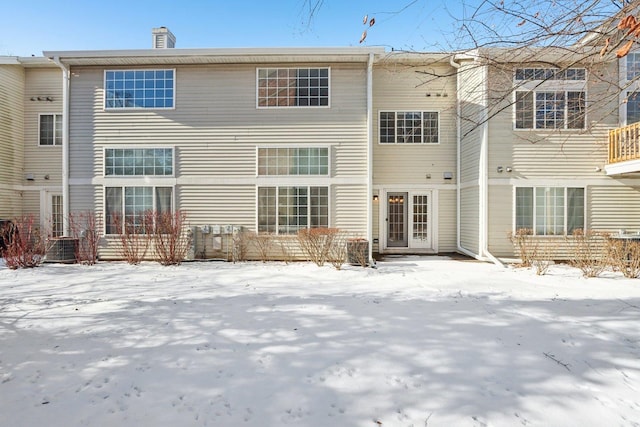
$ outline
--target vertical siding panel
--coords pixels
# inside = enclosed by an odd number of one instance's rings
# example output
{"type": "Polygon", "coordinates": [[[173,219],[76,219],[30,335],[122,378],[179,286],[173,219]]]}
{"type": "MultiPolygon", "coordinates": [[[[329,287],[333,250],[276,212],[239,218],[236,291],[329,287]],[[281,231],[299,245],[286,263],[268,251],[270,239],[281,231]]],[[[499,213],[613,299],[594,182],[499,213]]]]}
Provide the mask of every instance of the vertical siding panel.
{"type": "Polygon", "coordinates": [[[457,252],[456,234],[457,232],[456,219],[456,190],[438,190],[438,248],[439,252],[457,252]]]}

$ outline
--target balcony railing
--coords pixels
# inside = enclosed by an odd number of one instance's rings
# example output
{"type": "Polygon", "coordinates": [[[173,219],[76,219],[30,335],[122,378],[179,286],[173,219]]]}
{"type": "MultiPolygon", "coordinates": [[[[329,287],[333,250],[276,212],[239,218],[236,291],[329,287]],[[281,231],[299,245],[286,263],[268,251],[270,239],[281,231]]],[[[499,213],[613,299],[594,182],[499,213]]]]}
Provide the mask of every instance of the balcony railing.
{"type": "Polygon", "coordinates": [[[610,130],[609,135],[608,162],[609,164],[622,162],[632,160],[636,160],[640,159],[640,122],[638,122],[627,126],[610,130]]]}

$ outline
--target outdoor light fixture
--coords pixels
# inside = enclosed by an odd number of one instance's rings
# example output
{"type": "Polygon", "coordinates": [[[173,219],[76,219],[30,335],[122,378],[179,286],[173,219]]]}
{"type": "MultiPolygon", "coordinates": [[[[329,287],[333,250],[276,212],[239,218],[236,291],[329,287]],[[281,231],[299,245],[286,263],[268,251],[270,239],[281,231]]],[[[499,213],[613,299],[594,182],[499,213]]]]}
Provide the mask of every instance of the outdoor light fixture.
{"type": "Polygon", "coordinates": [[[377,194],[375,195],[373,195],[373,201],[378,201],[379,197],[377,194]]]}

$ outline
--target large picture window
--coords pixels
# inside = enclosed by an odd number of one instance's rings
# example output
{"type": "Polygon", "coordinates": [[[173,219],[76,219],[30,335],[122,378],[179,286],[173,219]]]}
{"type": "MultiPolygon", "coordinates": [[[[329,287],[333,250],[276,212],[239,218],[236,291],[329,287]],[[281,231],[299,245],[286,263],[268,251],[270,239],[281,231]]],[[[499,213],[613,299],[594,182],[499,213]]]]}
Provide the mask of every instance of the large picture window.
{"type": "Polygon", "coordinates": [[[329,149],[325,147],[321,148],[313,147],[315,148],[258,148],[258,175],[264,176],[307,175],[315,175],[326,176],[329,172],[329,149]]]}
{"type": "Polygon", "coordinates": [[[439,116],[438,112],[426,112],[422,111],[404,112],[389,112],[383,111],[379,113],[379,139],[380,143],[417,144],[425,143],[425,144],[439,143],[439,116]]]}
{"type": "Polygon", "coordinates": [[[126,226],[128,231],[136,233],[140,233],[145,232],[145,227],[149,225],[146,215],[151,212],[159,214],[170,212],[173,210],[173,187],[153,187],[128,186],[124,187],[105,187],[105,216],[106,234],[120,234],[124,232],[126,226]]]}
{"type": "Polygon", "coordinates": [[[257,73],[257,107],[329,107],[330,77],[329,68],[258,68],[257,73]]]}
{"type": "Polygon", "coordinates": [[[516,129],[583,129],[585,125],[585,92],[579,91],[516,91],[515,113],[516,117],[516,129]]]}
{"type": "Polygon", "coordinates": [[[173,148],[167,148],[124,149],[107,148],[105,151],[105,176],[169,176],[173,175],[173,148]]]}
{"type": "Polygon", "coordinates": [[[175,82],[173,69],[157,69],[153,70],[105,70],[105,109],[153,109],[174,108],[174,102],[175,82]]]}
{"type": "Polygon", "coordinates": [[[58,114],[41,114],[39,117],[39,146],[45,146],[62,145],[62,115],[58,114]]]}
{"type": "Polygon", "coordinates": [[[517,187],[516,192],[516,213],[515,217],[516,223],[516,230],[525,229],[531,229],[535,235],[571,235],[575,229],[583,229],[585,225],[584,217],[585,201],[583,188],[545,187],[517,187]]]}
{"type": "Polygon", "coordinates": [[[329,211],[328,187],[304,186],[287,187],[258,187],[258,231],[279,234],[296,234],[300,229],[309,228],[319,228],[328,227],[329,211]]]}

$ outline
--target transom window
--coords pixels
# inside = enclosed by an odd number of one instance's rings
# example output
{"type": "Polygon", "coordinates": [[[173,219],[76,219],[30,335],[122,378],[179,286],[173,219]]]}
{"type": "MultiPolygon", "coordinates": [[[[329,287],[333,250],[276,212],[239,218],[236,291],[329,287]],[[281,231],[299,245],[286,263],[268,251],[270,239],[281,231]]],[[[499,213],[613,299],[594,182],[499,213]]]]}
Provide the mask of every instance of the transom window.
{"type": "Polygon", "coordinates": [[[545,187],[518,187],[516,191],[516,230],[523,229],[531,229],[535,235],[570,235],[577,229],[583,229],[585,225],[584,218],[585,218],[584,209],[585,204],[583,188],[545,187]]]}
{"type": "Polygon", "coordinates": [[[58,114],[41,114],[39,117],[39,146],[45,146],[62,145],[62,115],[58,114]]]}
{"type": "Polygon", "coordinates": [[[279,234],[296,234],[300,229],[309,228],[321,228],[328,227],[329,209],[328,187],[300,186],[280,187],[258,187],[258,231],[279,234]]]}
{"type": "Polygon", "coordinates": [[[145,232],[145,227],[149,226],[149,217],[147,216],[150,212],[154,212],[158,214],[172,212],[173,206],[173,191],[172,187],[105,187],[105,227],[106,234],[120,234],[124,232],[126,226],[128,231],[135,233],[141,233],[145,232]]]}
{"type": "Polygon", "coordinates": [[[324,107],[329,106],[329,68],[258,68],[257,73],[258,85],[258,107],[324,107]]]}
{"type": "Polygon", "coordinates": [[[439,143],[439,112],[424,112],[420,111],[408,112],[387,112],[383,111],[379,113],[379,143],[439,143]]]}
{"type": "Polygon", "coordinates": [[[516,118],[515,129],[583,129],[585,125],[585,92],[581,91],[516,91],[515,114],[516,118]]]}
{"type": "Polygon", "coordinates": [[[586,80],[586,68],[570,68],[566,69],[546,68],[517,68],[515,72],[515,81],[549,80],[582,81],[586,80]]]}
{"type": "Polygon", "coordinates": [[[328,175],[329,171],[329,148],[258,148],[258,175],[328,175]]]}
{"type": "Polygon", "coordinates": [[[174,69],[158,69],[156,70],[123,70],[105,71],[105,109],[151,108],[174,108],[174,69]]]}
{"type": "Polygon", "coordinates": [[[169,176],[173,175],[173,148],[127,149],[121,149],[107,148],[105,151],[105,176],[169,176]]]}

